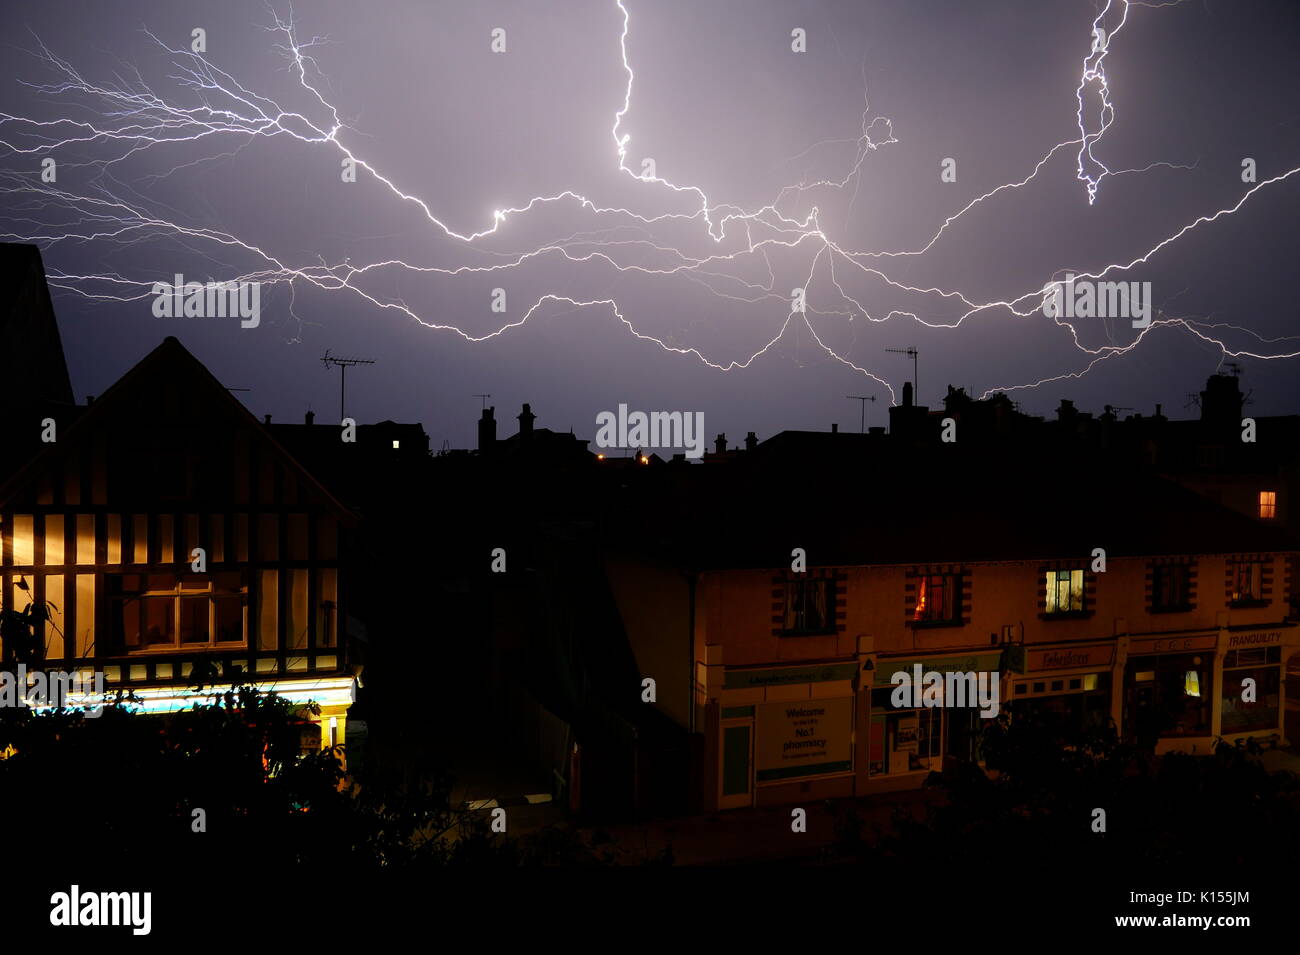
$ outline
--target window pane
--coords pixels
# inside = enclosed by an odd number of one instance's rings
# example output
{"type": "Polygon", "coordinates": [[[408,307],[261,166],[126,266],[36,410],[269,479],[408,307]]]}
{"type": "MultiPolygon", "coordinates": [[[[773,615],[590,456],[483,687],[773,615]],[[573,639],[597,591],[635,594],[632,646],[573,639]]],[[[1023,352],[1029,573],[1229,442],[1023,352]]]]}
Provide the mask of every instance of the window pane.
{"type": "Polygon", "coordinates": [[[275,650],[278,646],[278,590],[279,576],[276,570],[261,570],[260,574],[258,600],[258,648],[266,650],[275,650]]]}
{"type": "Polygon", "coordinates": [[[304,569],[294,569],[289,571],[291,589],[290,598],[290,614],[288,638],[290,649],[306,649],[308,640],[308,572],[304,569]]]}
{"type": "Polygon", "coordinates": [[[34,515],[15,515],[13,526],[13,565],[32,565],[34,558],[34,515]]]}
{"type": "Polygon", "coordinates": [[[206,596],[182,598],[180,604],[181,643],[186,644],[207,644],[209,640],[209,620],[210,602],[206,596]]]}
{"type": "Polygon", "coordinates": [[[331,567],[318,570],[318,584],[319,590],[318,645],[324,647],[333,647],[336,643],[336,630],[338,621],[337,592],[337,571],[331,567]]]}
{"type": "Polygon", "coordinates": [[[96,539],[94,514],[78,514],[76,518],[76,540],[77,550],[76,563],[86,565],[95,564],[95,549],[96,539]]]}
{"type": "Polygon", "coordinates": [[[59,574],[45,576],[45,599],[50,605],[49,609],[50,615],[45,627],[47,657],[51,659],[62,658],[65,654],[64,638],[65,628],[63,610],[65,606],[64,585],[64,576],[59,574]]]}
{"type": "Polygon", "coordinates": [[[90,574],[78,574],[75,581],[76,624],[75,655],[80,658],[88,656],[96,646],[95,613],[95,576],[90,574]]]}
{"type": "Polygon", "coordinates": [[[45,565],[62,565],[64,561],[64,546],[65,540],[64,517],[60,515],[46,515],[45,520],[45,565]]]}
{"type": "Polygon", "coordinates": [[[171,645],[175,644],[174,629],[175,599],[171,597],[146,597],[139,600],[141,609],[140,613],[143,625],[143,642],[146,646],[171,645]]]}
{"type": "Polygon", "coordinates": [[[216,621],[216,638],[218,642],[242,642],[244,638],[243,611],[244,603],[242,597],[234,596],[214,597],[214,602],[216,621]]]}

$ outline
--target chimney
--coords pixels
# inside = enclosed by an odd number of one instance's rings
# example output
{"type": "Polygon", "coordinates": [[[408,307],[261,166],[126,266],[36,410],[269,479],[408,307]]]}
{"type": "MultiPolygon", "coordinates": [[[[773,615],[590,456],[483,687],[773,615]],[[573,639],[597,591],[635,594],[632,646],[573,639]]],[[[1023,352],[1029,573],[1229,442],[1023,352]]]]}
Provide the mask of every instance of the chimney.
{"type": "Polygon", "coordinates": [[[1155,418],[1162,418],[1162,405],[1157,402],[1155,410],[1155,418]]]}
{"type": "Polygon", "coordinates": [[[271,414],[264,414],[264,425],[269,425],[271,422],[271,414]]]}
{"type": "Polygon", "coordinates": [[[1201,422],[1207,425],[1228,430],[1232,430],[1240,427],[1244,400],[1240,390],[1239,381],[1236,376],[1215,374],[1207,378],[1206,389],[1200,393],[1201,399],[1201,422]]]}
{"type": "Polygon", "coordinates": [[[494,406],[483,408],[481,417],[478,423],[478,450],[482,453],[486,453],[494,448],[496,441],[496,424],[494,416],[494,406]]]}
{"type": "Polygon", "coordinates": [[[522,412],[517,416],[519,423],[519,434],[521,438],[526,439],[532,436],[533,432],[533,426],[536,416],[531,412],[529,403],[524,403],[522,407],[522,412]]]}
{"type": "MultiPolygon", "coordinates": [[[[838,423],[832,423],[831,428],[831,433],[833,434],[838,433],[838,423]]],[[[910,391],[907,396],[910,397],[910,391]]]]}
{"type": "Polygon", "coordinates": [[[911,382],[905,382],[903,386],[903,390],[902,407],[911,407],[913,404],[913,388],[911,382]]]}
{"type": "Polygon", "coordinates": [[[715,440],[715,453],[720,455],[726,453],[726,438],[725,433],[720,433],[715,440]]]}
{"type": "Polygon", "coordinates": [[[756,447],[758,443],[755,432],[751,431],[747,435],[745,439],[745,447],[746,451],[753,451],[756,447]]]}
{"type": "Polygon", "coordinates": [[[305,414],[305,424],[309,426],[314,425],[314,420],[315,416],[313,411],[309,410],[305,414]]]}

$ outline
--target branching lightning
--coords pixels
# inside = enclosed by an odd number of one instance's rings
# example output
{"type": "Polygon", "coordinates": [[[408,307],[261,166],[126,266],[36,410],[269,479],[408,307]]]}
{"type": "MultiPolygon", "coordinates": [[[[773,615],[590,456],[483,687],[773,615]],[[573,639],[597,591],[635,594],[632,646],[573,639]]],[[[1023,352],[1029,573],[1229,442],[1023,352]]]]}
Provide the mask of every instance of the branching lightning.
{"type": "MultiPolygon", "coordinates": [[[[36,242],[48,250],[75,243],[131,244],[164,238],[199,255],[238,254],[255,265],[224,280],[288,287],[289,314],[300,287],[353,296],[375,310],[396,312],[429,328],[479,343],[507,334],[554,304],[606,312],[635,339],[723,372],[747,368],[801,323],[828,356],[895,393],[885,379],[835,350],[815,328],[813,318],[882,323],[903,318],[932,329],[952,329],[978,313],[1000,313],[1016,319],[1033,319],[1057,275],[1011,298],[984,300],[957,289],[912,284],[895,279],[875,263],[925,256],[969,213],[1037,180],[1061,152],[1077,147],[1077,176],[1093,206],[1105,178],[1192,166],[1157,160],[1139,168],[1111,170],[1098,156],[1099,144],[1116,117],[1104,63],[1133,6],[1158,7],[1177,4],[1108,0],[1094,21],[1076,92],[1077,137],[1051,146],[1022,177],[989,189],[943,220],[927,241],[912,249],[847,249],[824,229],[817,204],[800,209],[805,193],[852,190],[854,198],[871,154],[897,142],[892,121],[864,108],[852,160],[842,177],[784,185],[770,202],[753,210],[714,200],[698,185],[684,185],[628,167],[635,75],[627,48],[632,19],[626,0],[613,0],[622,18],[619,45],[625,85],[610,131],[617,171],[635,181],[653,212],[602,203],[573,188],[520,200],[475,227],[455,227],[357,147],[358,135],[323,91],[313,51],[324,38],[300,39],[293,20],[272,12],[274,44],[316,116],[286,108],[197,53],[170,45],[146,31],[173,66],[174,91],[158,91],[136,71],[111,83],[93,82],[37,39],[37,56],[56,72],[57,81],[29,87],[52,100],[78,99],[94,105],[90,119],[37,120],[0,111],[0,190],[9,200],[2,240],[36,242]],[[167,179],[236,154],[255,141],[283,139],[333,152],[386,191],[393,201],[415,209],[437,237],[495,258],[490,264],[430,265],[394,257],[372,261],[296,262],[262,242],[192,222],[123,186],[113,172],[142,154],[181,147],[198,153],[150,179],[167,179]],[[638,329],[628,306],[612,296],[585,298],[551,292],[541,295],[519,316],[484,332],[433,319],[398,298],[366,290],[364,278],[389,272],[449,277],[512,271],[528,263],[549,262],[604,266],[618,273],[689,279],[716,296],[785,317],[776,332],[748,355],[724,357],[638,329]],[[487,237],[508,235],[509,225],[552,205],[565,205],[592,220],[593,228],[510,253],[481,248],[487,237]],[[833,301],[801,312],[777,283],[770,255],[783,250],[807,261],[803,289],[824,288],[833,301]],[[94,150],[92,187],[78,192],[39,180],[39,160],[73,151],[94,150]],[[916,303],[877,314],[844,287],[847,274],[916,303]],[[705,251],[694,253],[656,236],[668,224],[699,228],[705,251]],[[745,279],[740,266],[764,265],[767,281],[745,279]],[[653,253],[654,266],[631,260],[630,253],[653,253]],[[959,315],[937,318],[938,303],[959,315]],[[689,200],[688,211],[675,211],[675,198],[689,200]]],[[[1220,330],[1253,335],[1247,328],[1162,314],[1129,343],[1088,347],[1067,319],[1052,319],[1087,362],[1077,371],[985,391],[1012,391],[1085,375],[1101,362],[1130,353],[1155,329],[1178,328],[1228,355],[1276,359],[1300,357],[1300,350],[1230,349],[1220,330]]],[[[1235,203],[1198,217],[1144,250],[1073,272],[1094,279],[1131,270],[1194,230],[1236,213],[1258,193],[1300,173],[1300,166],[1251,186],[1235,203]]],[[[77,274],[52,268],[50,285],[93,299],[125,303],[148,298],[158,277],[128,277],[112,272],[77,274]]],[[[1263,347],[1286,342],[1255,337],[1263,347]]]]}

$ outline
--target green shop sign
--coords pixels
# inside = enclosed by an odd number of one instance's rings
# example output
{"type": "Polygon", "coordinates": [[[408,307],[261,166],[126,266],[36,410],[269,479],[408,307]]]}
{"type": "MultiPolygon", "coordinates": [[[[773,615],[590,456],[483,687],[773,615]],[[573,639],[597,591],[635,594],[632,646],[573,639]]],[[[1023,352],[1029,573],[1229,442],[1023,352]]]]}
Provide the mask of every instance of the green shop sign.
{"type": "Polygon", "coordinates": [[[769,686],[803,683],[836,681],[853,679],[857,672],[857,663],[848,663],[786,668],[778,668],[755,670],[728,670],[725,675],[724,689],[744,689],[769,686]]]}
{"type": "Polygon", "coordinates": [[[958,656],[935,658],[876,659],[875,686],[893,685],[892,678],[895,673],[902,671],[912,675],[914,666],[920,665],[923,672],[935,671],[940,673],[957,672],[994,672],[1000,669],[1001,651],[987,653],[975,653],[958,656]]]}

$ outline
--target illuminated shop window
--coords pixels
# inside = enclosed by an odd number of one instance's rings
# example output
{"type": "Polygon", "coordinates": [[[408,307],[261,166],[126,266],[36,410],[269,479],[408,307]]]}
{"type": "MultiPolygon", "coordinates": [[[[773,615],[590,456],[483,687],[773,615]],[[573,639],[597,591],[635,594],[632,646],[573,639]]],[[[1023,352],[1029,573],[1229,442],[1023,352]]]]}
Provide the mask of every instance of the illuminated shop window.
{"type": "Polygon", "coordinates": [[[1125,718],[1128,731],[1149,744],[1159,737],[1202,736],[1209,734],[1211,719],[1211,688],[1213,668],[1213,656],[1209,654],[1169,654],[1156,657],[1141,658],[1141,665],[1154,666],[1154,670],[1138,670],[1135,666],[1131,672],[1133,677],[1128,689],[1125,718]]]}
{"type": "Polygon", "coordinates": [[[1046,614],[1082,613],[1084,607],[1084,573],[1082,569],[1048,571],[1046,575],[1046,614]]]}
{"type": "Polygon", "coordinates": [[[870,743],[870,771],[872,775],[887,775],[940,769],[942,761],[945,710],[941,707],[919,708],[895,708],[892,699],[893,689],[877,689],[872,692],[873,712],[870,743]]]}
{"type": "Polygon", "coordinates": [[[1281,699],[1281,647],[1274,647],[1234,651],[1225,654],[1221,700],[1221,732],[1225,734],[1276,730],[1280,729],[1281,699]]]}

